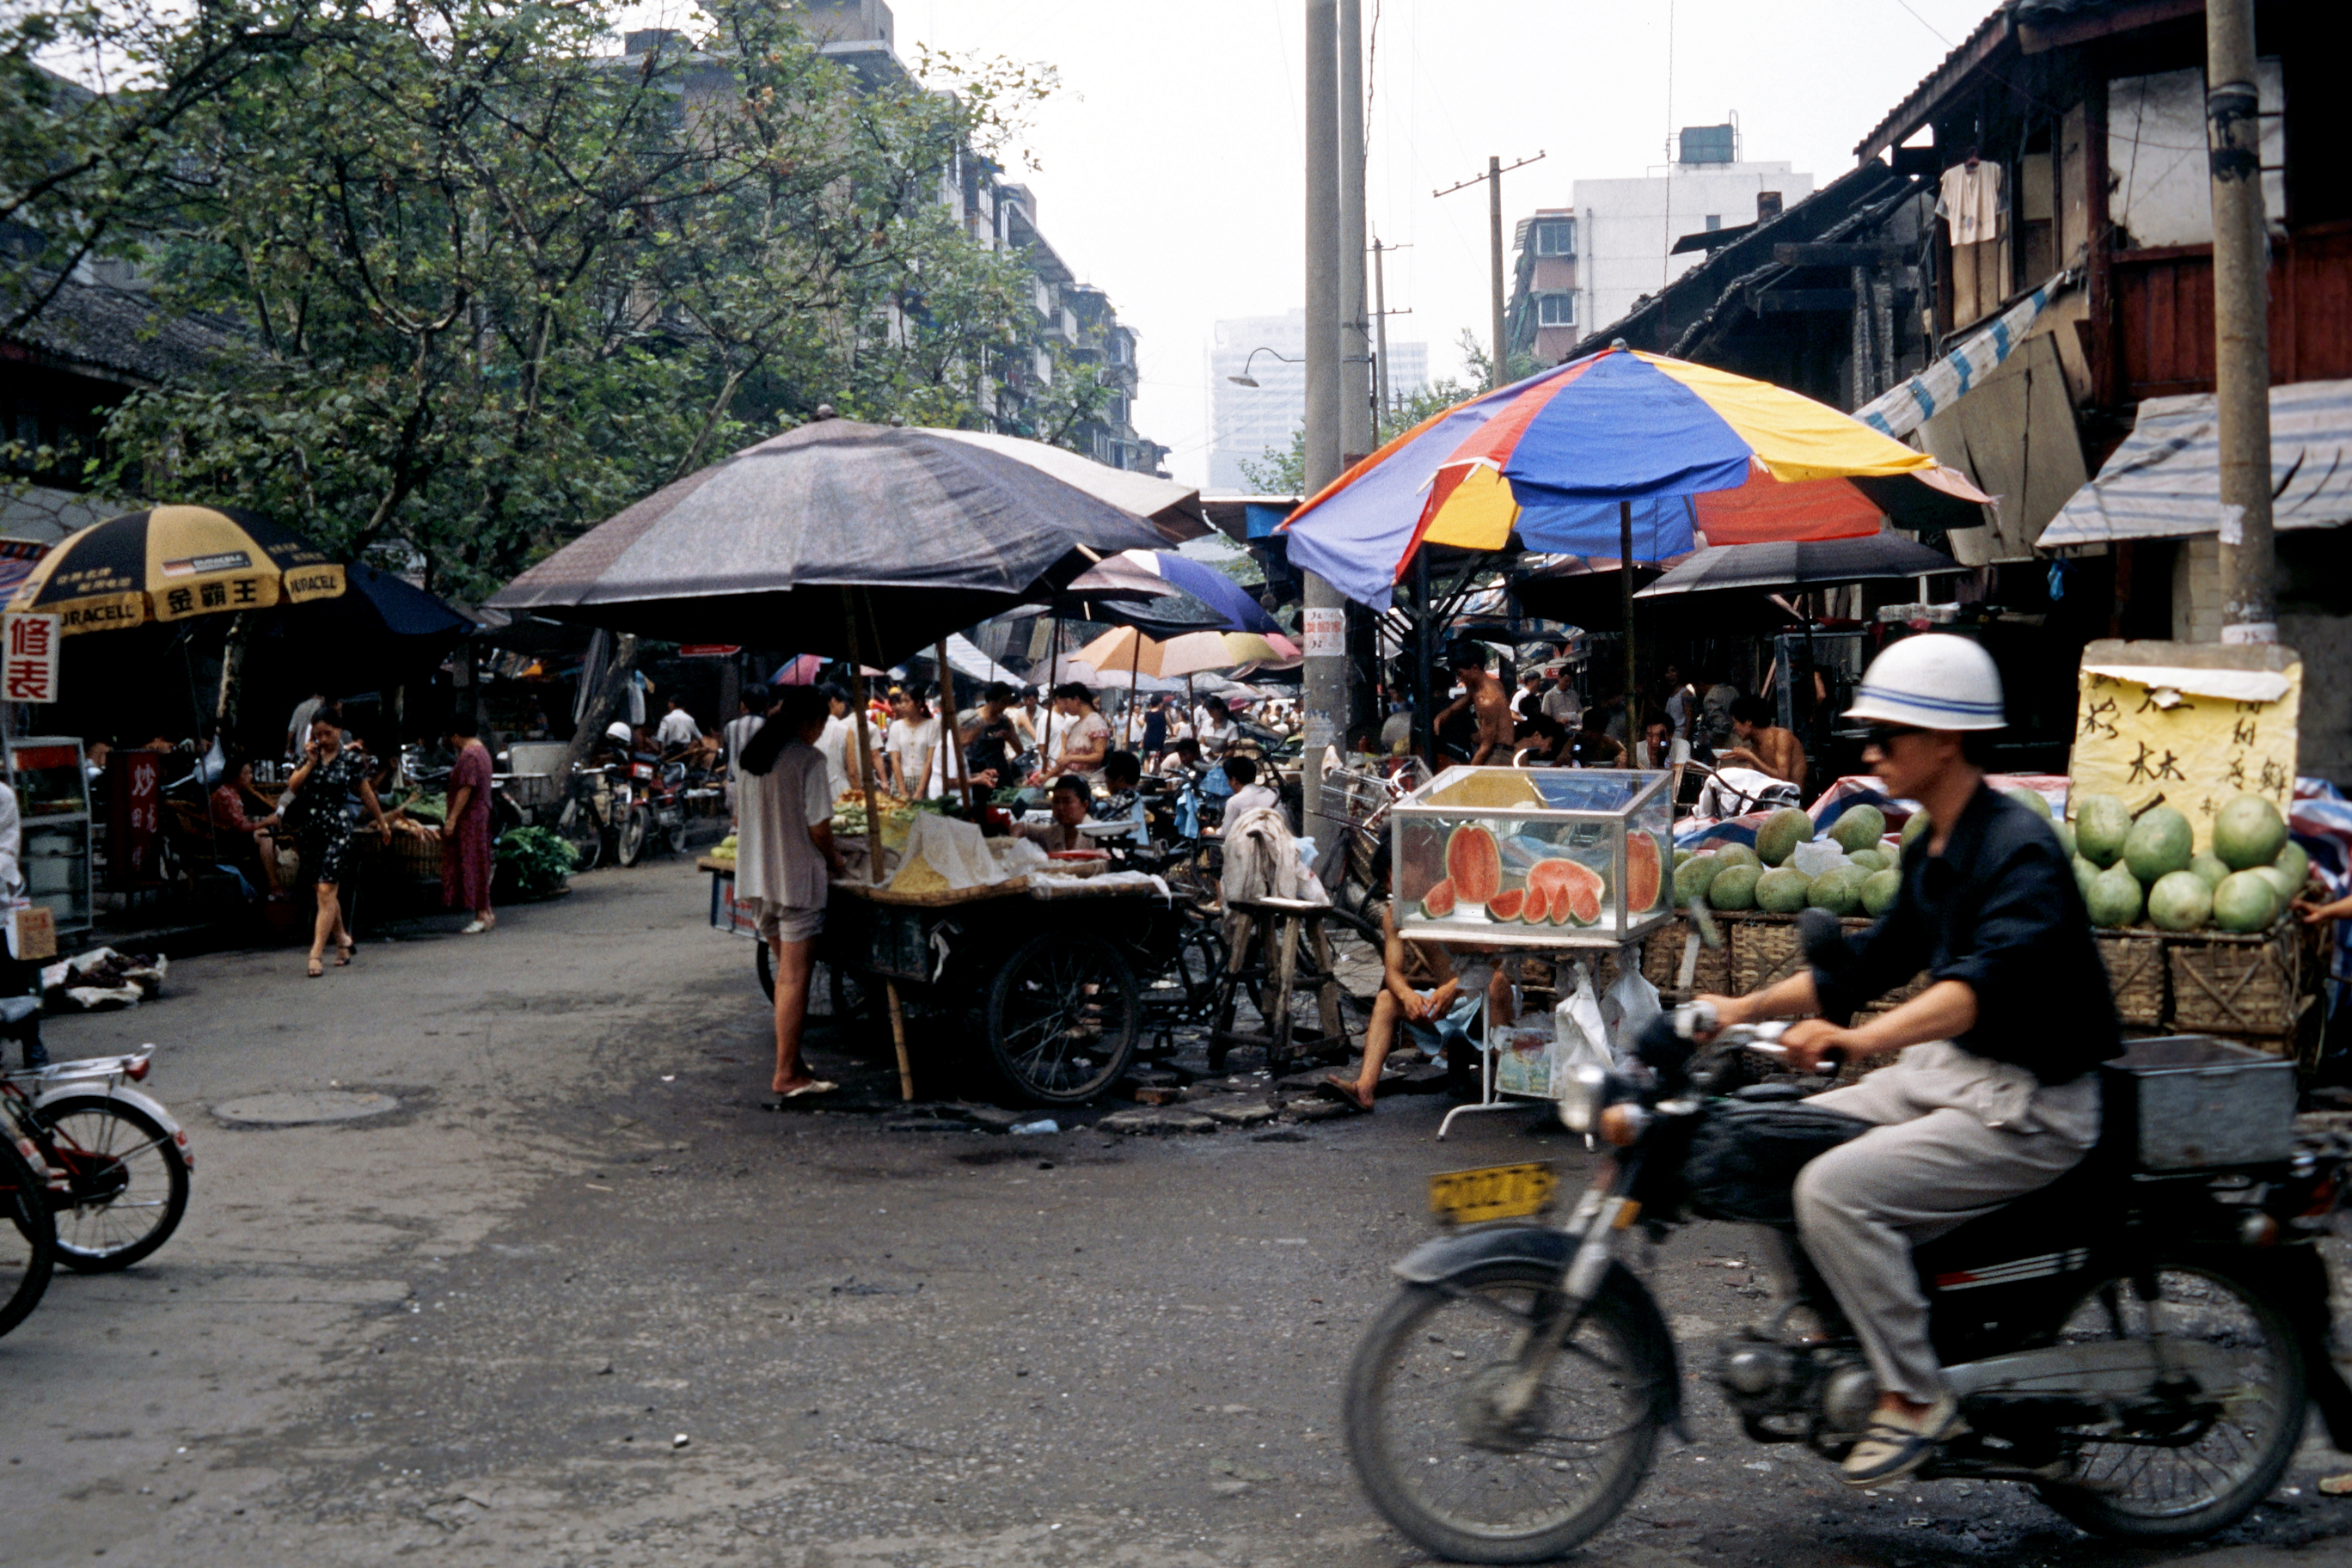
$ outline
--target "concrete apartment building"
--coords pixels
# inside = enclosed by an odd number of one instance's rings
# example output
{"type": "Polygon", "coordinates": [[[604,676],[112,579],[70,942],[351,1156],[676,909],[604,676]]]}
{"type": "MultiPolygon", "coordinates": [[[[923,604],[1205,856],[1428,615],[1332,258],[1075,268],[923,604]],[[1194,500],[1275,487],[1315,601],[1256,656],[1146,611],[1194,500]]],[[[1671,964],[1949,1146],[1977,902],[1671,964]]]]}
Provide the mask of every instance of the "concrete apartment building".
{"type": "Polygon", "coordinates": [[[1785,162],[1742,162],[1737,123],[1683,128],[1676,140],[1676,161],[1660,173],[1635,178],[1576,180],[1570,207],[1539,208],[1517,226],[1517,268],[1507,325],[1511,351],[1547,364],[1559,361],[1574,343],[1620,320],[1706,257],[1702,248],[1675,254],[1675,244],[1693,235],[1744,230],[1813,192],[1814,179],[1785,162]]]}
{"type": "MultiPolygon", "coordinates": [[[[1209,357],[1213,427],[1213,440],[1205,493],[1223,496],[1255,493],[1242,468],[1244,461],[1261,462],[1287,451],[1304,416],[1304,310],[1295,309],[1283,315],[1222,320],[1214,323],[1209,357]],[[1258,385],[1242,386],[1231,378],[1245,374],[1258,385]]],[[[1391,341],[1389,353],[1392,398],[1402,398],[1417,392],[1428,383],[1428,347],[1423,342],[1391,341]]]]}

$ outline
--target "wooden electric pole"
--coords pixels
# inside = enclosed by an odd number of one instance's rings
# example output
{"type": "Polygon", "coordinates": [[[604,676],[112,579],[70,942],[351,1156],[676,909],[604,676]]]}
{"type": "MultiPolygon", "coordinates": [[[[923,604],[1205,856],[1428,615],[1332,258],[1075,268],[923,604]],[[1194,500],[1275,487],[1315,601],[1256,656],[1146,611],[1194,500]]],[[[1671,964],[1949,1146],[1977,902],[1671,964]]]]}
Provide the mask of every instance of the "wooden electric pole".
{"type": "Polygon", "coordinates": [[[1547,153],[1541,150],[1533,157],[1505,166],[1496,156],[1490,156],[1486,173],[1432,193],[1434,198],[1485,182],[1489,185],[1492,305],[1492,371],[1489,388],[1499,388],[1508,383],[1508,368],[1506,274],[1501,185],[1501,174],[1543,160],[1547,153]]]}

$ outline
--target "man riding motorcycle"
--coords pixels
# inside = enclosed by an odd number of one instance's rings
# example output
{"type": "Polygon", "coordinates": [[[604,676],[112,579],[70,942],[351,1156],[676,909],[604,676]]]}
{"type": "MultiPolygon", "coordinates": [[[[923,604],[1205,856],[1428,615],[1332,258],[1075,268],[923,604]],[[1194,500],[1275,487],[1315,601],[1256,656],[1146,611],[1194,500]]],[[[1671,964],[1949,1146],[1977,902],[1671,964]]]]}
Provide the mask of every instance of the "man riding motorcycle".
{"type": "Polygon", "coordinates": [[[2004,723],[2001,686],[1991,658],[1973,640],[1936,633],[1897,642],[1870,666],[1848,715],[1872,726],[1864,757],[1892,796],[1918,801],[1930,826],[1906,852],[1897,902],[1830,970],[1811,969],[1743,998],[1709,997],[1722,1026],[1816,1013],[1783,1037],[1791,1067],[1809,1071],[1833,1049],[1853,1059],[1902,1051],[1902,1059],[1810,1102],[1877,1125],[1808,1163],[1796,1184],[1795,1208],[1805,1250],[1859,1337],[1881,1391],[1869,1434],[1843,1462],[1844,1480],[1874,1487],[1917,1469],[1962,1424],[1928,1337],[1928,1311],[1909,1249],[2053,1182],[2084,1159],[2100,1134],[2099,1063],[2121,1050],[2112,997],[2068,858],[2046,819],[1985,784],[1979,744],[2004,723]],[[1855,1008],[1925,970],[1931,982],[1918,996],[1858,1027],[1849,1024],[1855,1008]]]}

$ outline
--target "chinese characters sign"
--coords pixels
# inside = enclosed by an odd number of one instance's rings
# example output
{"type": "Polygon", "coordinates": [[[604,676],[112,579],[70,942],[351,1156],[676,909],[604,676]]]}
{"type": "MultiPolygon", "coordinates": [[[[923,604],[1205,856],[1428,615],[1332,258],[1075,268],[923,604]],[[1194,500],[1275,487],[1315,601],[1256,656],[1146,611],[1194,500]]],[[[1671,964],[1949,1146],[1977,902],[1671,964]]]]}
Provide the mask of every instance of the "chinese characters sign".
{"type": "Polygon", "coordinates": [[[47,614],[8,615],[5,619],[5,649],[0,651],[0,681],[4,681],[6,701],[45,704],[58,700],[59,617],[47,614]]]}
{"type": "Polygon", "coordinates": [[[2200,849],[2209,847],[2212,818],[2229,800],[2243,793],[2265,795],[2287,815],[2294,788],[2302,665],[2290,648],[2098,641],[2084,650],[2069,775],[2074,795],[2106,793],[2137,813],[2159,799],[2188,816],[2200,849]]]}

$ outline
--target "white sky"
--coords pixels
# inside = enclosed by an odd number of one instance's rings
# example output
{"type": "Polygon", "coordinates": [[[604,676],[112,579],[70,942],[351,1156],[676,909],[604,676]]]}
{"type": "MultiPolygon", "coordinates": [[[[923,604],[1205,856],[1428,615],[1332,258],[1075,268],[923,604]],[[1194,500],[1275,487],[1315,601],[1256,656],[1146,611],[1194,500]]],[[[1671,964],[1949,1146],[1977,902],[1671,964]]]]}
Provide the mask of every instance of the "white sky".
{"type": "MultiPolygon", "coordinates": [[[[1484,171],[1487,156],[1548,158],[1505,179],[1506,225],[1536,207],[1566,205],[1573,179],[1639,175],[1664,163],[1671,129],[1738,117],[1747,159],[1791,162],[1822,185],[1853,166],[1852,146],[1992,10],[1987,0],[1362,0],[1367,28],[1379,12],[1369,128],[1368,215],[1383,240],[1410,248],[1390,258],[1388,283],[1391,338],[1429,342],[1433,376],[1459,370],[1453,344],[1462,328],[1490,331],[1486,200],[1483,184],[1435,200],[1433,190],[1484,171]]],[[[1041,227],[1076,274],[1107,289],[1123,320],[1139,331],[1143,382],[1133,416],[1140,432],[1174,448],[1170,470],[1191,483],[1204,479],[1210,441],[1205,345],[1218,318],[1278,314],[1303,302],[1302,0],[893,0],[898,52],[912,63],[917,43],[1055,65],[1064,89],[1039,114],[1030,142],[1042,170],[1008,172],[1036,192],[1041,227]]]]}

